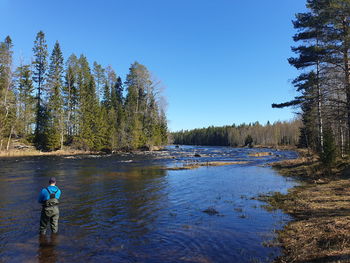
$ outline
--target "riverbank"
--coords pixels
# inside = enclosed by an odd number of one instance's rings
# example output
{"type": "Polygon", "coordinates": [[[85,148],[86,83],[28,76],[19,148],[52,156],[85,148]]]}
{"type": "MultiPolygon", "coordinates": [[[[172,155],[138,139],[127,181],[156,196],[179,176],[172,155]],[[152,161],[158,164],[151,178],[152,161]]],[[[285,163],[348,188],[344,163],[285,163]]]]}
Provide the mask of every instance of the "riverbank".
{"type": "Polygon", "coordinates": [[[81,155],[100,154],[104,154],[100,152],[89,151],[75,150],[70,149],[66,150],[61,150],[49,152],[45,152],[33,149],[29,149],[31,150],[16,150],[4,151],[0,151],[0,158],[22,157],[26,157],[47,156],[70,156],[81,155]]]}
{"type": "MultiPolygon", "coordinates": [[[[0,151],[0,158],[23,157],[49,156],[66,156],[89,155],[105,155],[109,153],[102,151],[88,151],[75,149],[67,147],[61,150],[53,151],[40,151],[34,148],[34,146],[22,144],[17,144],[16,147],[9,150],[0,151]]],[[[123,150],[113,152],[113,154],[123,154],[127,152],[130,153],[141,154],[147,152],[155,152],[160,151],[164,148],[161,146],[154,146],[148,149],[138,150],[129,150],[121,151],[123,150]]]]}
{"type": "Polygon", "coordinates": [[[324,170],[316,157],[302,152],[301,157],[295,160],[288,160],[272,164],[272,167],[276,169],[283,175],[297,178],[301,183],[300,185],[291,189],[288,194],[284,195],[279,193],[276,193],[264,198],[269,202],[268,209],[281,209],[295,219],[278,232],[278,243],[283,249],[283,255],[275,260],[278,262],[350,262],[350,176],[349,161],[339,161],[330,173],[324,170]]]}

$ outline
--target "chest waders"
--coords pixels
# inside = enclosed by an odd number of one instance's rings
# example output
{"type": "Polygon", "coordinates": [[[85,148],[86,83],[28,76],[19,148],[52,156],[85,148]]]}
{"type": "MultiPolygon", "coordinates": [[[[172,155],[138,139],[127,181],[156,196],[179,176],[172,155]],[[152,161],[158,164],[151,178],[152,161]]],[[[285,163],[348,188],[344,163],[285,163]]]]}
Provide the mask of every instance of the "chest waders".
{"type": "Polygon", "coordinates": [[[52,233],[57,233],[58,231],[59,207],[58,209],[59,200],[56,197],[56,193],[58,192],[58,188],[55,193],[51,193],[49,189],[45,188],[49,194],[49,199],[44,202],[42,208],[40,222],[40,231],[41,235],[46,233],[47,226],[50,222],[50,226],[52,233]]]}

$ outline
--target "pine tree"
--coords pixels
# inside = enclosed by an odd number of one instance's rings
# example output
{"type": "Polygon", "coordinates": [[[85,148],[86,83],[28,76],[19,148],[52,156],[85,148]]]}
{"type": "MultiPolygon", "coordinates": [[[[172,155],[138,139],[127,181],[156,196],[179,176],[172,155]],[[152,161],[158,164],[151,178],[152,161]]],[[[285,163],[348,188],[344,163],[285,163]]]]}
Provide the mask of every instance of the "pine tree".
{"type": "Polygon", "coordinates": [[[276,108],[290,106],[301,105],[302,108],[308,109],[306,114],[304,116],[305,134],[312,135],[314,127],[318,127],[317,141],[316,146],[311,145],[322,153],[323,149],[323,124],[324,120],[322,110],[323,112],[323,99],[322,82],[324,66],[328,54],[327,52],[327,48],[324,43],[324,36],[323,32],[326,19],[324,15],[319,14],[316,10],[311,10],[311,12],[297,14],[295,22],[293,20],[294,28],[298,30],[298,32],[294,37],[294,41],[303,43],[297,47],[292,47],[293,52],[298,53],[298,57],[289,59],[289,63],[299,70],[303,70],[299,77],[294,80],[293,84],[302,95],[297,97],[291,102],[279,104],[273,104],[272,106],[276,108]],[[309,114],[315,110],[317,116],[309,114]],[[314,124],[315,123],[317,125],[310,125],[310,122],[314,124]]]}
{"type": "MultiPolygon", "coordinates": [[[[340,74],[342,78],[343,92],[345,96],[344,104],[345,104],[346,119],[348,134],[348,148],[350,148],[350,55],[349,57],[350,49],[350,2],[347,0],[335,0],[321,1],[322,5],[315,0],[310,1],[309,7],[327,16],[325,35],[330,54],[328,61],[331,66],[330,71],[340,74]]],[[[335,79],[335,73],[331,78],[335,79]]]]}
{"type": "Polygon", "coordinates": [[[47,117],[45,104],[44,103],[44,95],[45,97],[44,88],[46,78],[47,62],[47,58],[48,54],[46,41],[44,32],[39,31],[34,42],[33,53],[34,51],[34,55],[33,68],[34,66],[33,75],[33,80],[37,85],[36,90],[37,88],[37,103],[36,118],[35,137],[35,141],[37,148],[42,149],[44,146],[44,128],[47,121],[46,117],[47,117]]]}

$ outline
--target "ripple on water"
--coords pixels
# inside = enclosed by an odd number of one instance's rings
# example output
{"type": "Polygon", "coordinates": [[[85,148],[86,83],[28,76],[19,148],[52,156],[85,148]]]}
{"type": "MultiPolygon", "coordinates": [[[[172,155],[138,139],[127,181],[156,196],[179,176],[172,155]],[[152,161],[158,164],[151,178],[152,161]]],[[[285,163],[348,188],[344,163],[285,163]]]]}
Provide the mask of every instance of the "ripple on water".
{"type": "Polygon", "coordinates": [[[293,157],[293,153],[274,151],[273,157],[255,159],[248,156],[252,149],[235,149],[227,147],[181,147],[181,149],[170,149],[167,154],[178,159],[160,159],[127,154],[121,157],[115,156],[96,158],[83,158],[71,159],[44,157],[31,159],[27,157],[24,162],[1,161],[2,168],[0,175],[0,261],[11,262],[37,262],[41,260],[68,262],[80,261],[87,262],[249,262],[254,258],[264,263],[271,253],[278,253],[278,249],[265,248],[260,243],[273,237],[270,233],[285,220],[289,219],[280,212],[271,214],[261,209],[259,201],[250,199],[254,196],[271,191],[284,191],[295,183],[279,176],[269,168],[259,168],[255,166],[274,160],[293,157]],[[56,175],[63,193],[60,208],[60,235],[54,240],[39,240],[37,234],[38,222],[40,215],[40,208],[36,203],[37,194],[51,175],[56,175]],[[166,171],[165,166],[188,162],[205,160],[212,161],[252,161],[248,164],[217,167],[203,167],[198,169],[185,171],[166,171]],[[219,212],[219,216],[209,216],[201,211],[213,206],[219,212]],[[206,157],[194,157],[195,152],[206,157]],[[58,160],[60,165],[55,165],[58,160]]]}

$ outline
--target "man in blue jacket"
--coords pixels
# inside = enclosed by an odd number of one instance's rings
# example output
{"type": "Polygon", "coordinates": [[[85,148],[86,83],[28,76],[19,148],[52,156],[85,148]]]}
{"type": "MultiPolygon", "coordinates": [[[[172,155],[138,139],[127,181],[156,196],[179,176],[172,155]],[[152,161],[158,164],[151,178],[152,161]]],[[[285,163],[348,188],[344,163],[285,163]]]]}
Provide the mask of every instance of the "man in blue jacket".
{"type": "Polygon", "coordinates": [[[49,181],[49,186],[41,190],[38,200],[38,202],[42,204],[42,208],[40,222],[40,234],[45,235],[48,224],[50,223],[52,233],[57,234],[58,230],[59,208],[58,207],[59,201],[58,201],[61,195],[61,191],[56,185],[56,177],[51,177],[49,181]]]}

